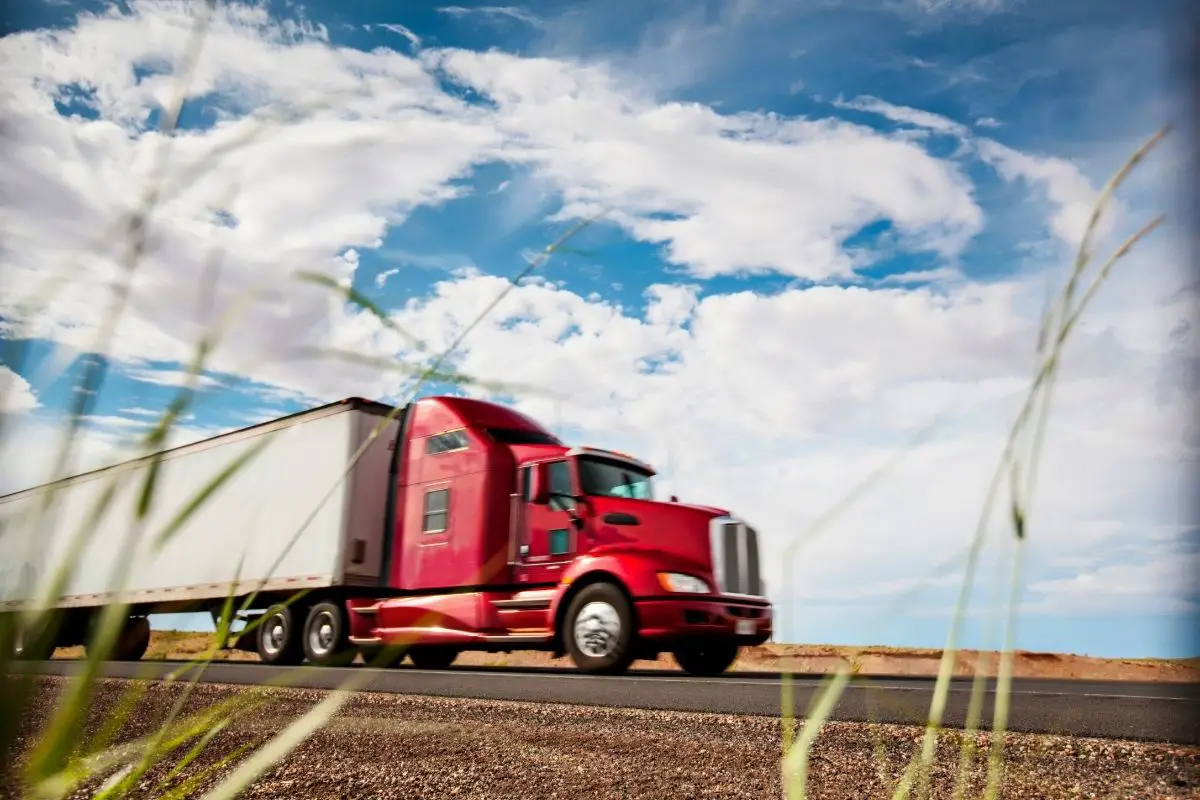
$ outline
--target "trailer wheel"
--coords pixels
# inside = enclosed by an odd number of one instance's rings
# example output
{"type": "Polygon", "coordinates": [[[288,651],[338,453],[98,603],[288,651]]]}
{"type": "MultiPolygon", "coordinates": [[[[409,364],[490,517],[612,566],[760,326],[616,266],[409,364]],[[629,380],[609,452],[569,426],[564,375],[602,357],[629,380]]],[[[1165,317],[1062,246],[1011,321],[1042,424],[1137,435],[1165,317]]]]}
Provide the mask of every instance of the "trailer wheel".
{"type": "Polygon", "coordinates": [[[322,666],[346,666],[357,656],[357,650],[348,642],[348,622],[346,612],[340,604],[328,601],[324,601],[312,606],[307,615],[302,639],[304,655],[310,663],[322,666]]]}
{"type": "Polygon", "coordinates": [[[625,594],[615,585],[608,583],[595,583],[585,587],[573,598],[566,614],[563,635],[567,650],[577,668],[586,673],[601,674],[619,674],[625,672],[635,658],[636,647],[633,610],[625,594]]]}
{"type": "Polygon", "coordinates": [[[417,668],[434,670],[447,668],[452,665],[459,653],[455,648],[444,646],[415,646],[410,649],[408,654],[413,663],[417,668]]]}
{"type": "Polygon", "coordinates": [[[113,645],[110,657],[115,661],[136,661],[141,659],[147,651],[151,636],[151,627],[147,618],[143,617],[135,617],[127,620],[113,645]]]}
{"type": "Polygon", "coordinates": [[[14,619],[11,644],[13,660],[24,661],[41,661],[51,659],[56,649],[55,643],[50,634],[44,616],[31,626],[22,628],[14,619]]]}
{"type": "Polygon", "coordinates": [[[672,652],[676,661],[684,671],[692,675],[709,677],[719,675],[725,672],[737,658],[739,653],[739,647],[735,642],[714,640],[712,641],[695,641],[683,643],[675,647],[672,652]]]}
{"type": "Polygon", "coordinates": [[[270,608],[263,616],[257,631],[257,652],[264,663],[283,666],[294,666],[300,664],[304,657],[304,653],[296,619],[296,615],[292,608],[282,605],[277,605],[270,608]]]}

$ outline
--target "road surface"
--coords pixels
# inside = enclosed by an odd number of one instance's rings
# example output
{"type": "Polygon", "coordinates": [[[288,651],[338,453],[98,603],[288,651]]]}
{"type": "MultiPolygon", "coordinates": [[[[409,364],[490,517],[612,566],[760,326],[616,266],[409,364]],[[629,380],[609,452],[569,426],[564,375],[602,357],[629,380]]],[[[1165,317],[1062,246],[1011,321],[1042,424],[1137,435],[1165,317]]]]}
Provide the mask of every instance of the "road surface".
{"type": "MultiPolygon", "coordinates": [[[[781,714],[783,682],[778,674],[734,672],[715,678],[693,678],[677,672],[634,672],[618,677],[589,676],[568,670],[460,667],[444,670],[341,668],[278,668],[255,662],[212,662],[201,677],[204,682],[240,685],[267,685],[332,690],[354,675],[367,679],[360,691],[466,698],[772,716],[781,714]]],[[[1200,745],[1200,685],[1025,679],[1013,681],[1008,728],[1015,731],[1142,740],[1200,745]]],[[[931,678],[859,678],[846,689],[832,716],[837,720],[923,724],[935,684],[931,678]]],[[[107,677],[162,679],[185,666],[185,662],[149,661],[105,664],[101,674],[107,677]]],[[[958,728],[964,724],[970,689],[970,678],[953,680],[943,724],[958,728]]],[[[792,681],[795,711],[801,717],[822,681],[818,676],[796,676],[792,681]]],[[[70,676],[78,672],[83,662],[64,660],[21,665],[21,669],[48,675],[70,676]]],[[[990,683],[983,720],[990,721],[992,692],[990,683]]]]}

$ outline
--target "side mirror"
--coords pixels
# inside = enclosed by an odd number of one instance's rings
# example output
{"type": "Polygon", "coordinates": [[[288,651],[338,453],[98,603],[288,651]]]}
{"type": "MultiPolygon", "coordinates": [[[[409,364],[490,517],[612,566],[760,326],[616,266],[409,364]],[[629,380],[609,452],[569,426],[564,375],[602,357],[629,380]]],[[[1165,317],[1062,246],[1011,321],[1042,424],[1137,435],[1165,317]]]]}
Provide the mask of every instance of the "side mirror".
{"type": "Polygon", "coordinates": [[[550,499],[548,472],[546,464],[534,464],[530,469],[529,475],[530,485],[528,489],[529,502],[539,505],[547,505],[550,499]]]}

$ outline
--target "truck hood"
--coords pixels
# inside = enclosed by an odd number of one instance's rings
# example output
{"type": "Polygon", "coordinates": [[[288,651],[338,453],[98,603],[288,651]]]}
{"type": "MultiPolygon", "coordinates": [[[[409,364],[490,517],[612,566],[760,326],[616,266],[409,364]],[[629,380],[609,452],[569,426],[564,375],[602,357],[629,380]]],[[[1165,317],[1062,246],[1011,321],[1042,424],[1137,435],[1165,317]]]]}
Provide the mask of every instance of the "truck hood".
{"type": "Polygon", "coordinates": [[[707,513],[710,519],[716,517],[731,516],[731,512],[723,508],[702,505],[682,503],[669,503],[666,505],[691,509],[707,513]]]}
{"type": "Polygon", "coordinates": [[[642,548],[673,556],[679,560],[693,564],[697,570],[710,574],[712,567],[709,536],[709,524],[712,519],[726,515],[725,510],[710,507],[615,497],[588,497],[591,512],[588,527],[594,538],[593,549],[617,546],[642,548]],[[615,521],[605,521],[606,516],[617,514],[629,515],[637,519],[637,524],[619,524],[615,521]]]}

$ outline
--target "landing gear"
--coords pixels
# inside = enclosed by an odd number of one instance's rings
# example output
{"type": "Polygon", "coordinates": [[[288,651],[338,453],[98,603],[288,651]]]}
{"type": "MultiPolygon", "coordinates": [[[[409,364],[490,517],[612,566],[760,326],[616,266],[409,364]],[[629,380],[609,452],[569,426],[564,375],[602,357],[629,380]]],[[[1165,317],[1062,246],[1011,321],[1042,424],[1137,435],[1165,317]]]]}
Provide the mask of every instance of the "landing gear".
{"type": "Polygon", "coordinates": [[[304,655],[310,663],[322,666],[344,666],[349,664],[358,653],[348,640],[348,621],[346,613],[342,605],[326,601],[314,605],[308,612],[304,626],[303,645],[304,655]]]}
{"type": "Polygon", "coordinates": [[[567,611],[563,633],[566,649],[572,660],[582,672],[597,674],[619,674],[626,671],[636,656],[633,610],[624,593],[614,585],[607,583],[595,583],[584,588],[573,598],[567,611]]]}
{"type": "Polygon", "coordinates": [[[722,674],[733,664],[739,653],[739,647],[735,642],[719,640],[708,640],[704,641],[690,641],[676,646],[672,652],[676,661],[685,672],[698,676],[714,676],[722,674]]]}

